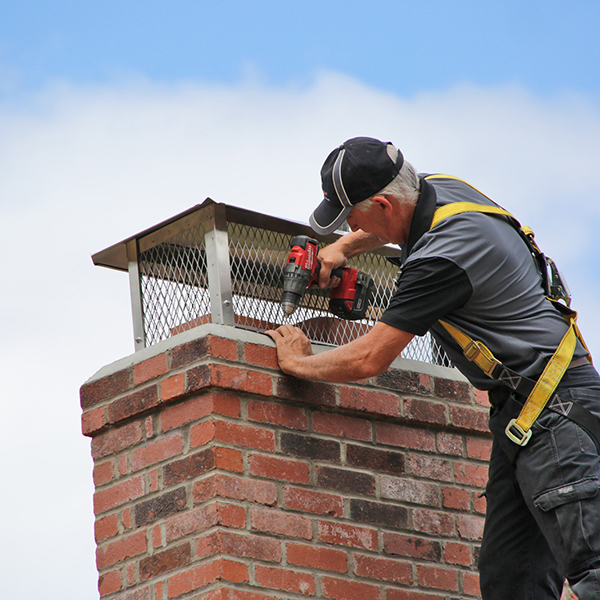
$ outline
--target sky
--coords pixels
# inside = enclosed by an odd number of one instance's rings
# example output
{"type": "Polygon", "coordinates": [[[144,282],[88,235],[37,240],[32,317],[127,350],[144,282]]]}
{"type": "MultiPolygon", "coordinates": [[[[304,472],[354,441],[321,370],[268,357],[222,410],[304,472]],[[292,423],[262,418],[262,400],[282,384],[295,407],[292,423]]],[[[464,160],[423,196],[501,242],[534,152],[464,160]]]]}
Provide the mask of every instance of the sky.
{"type": "Polygon", "coordinates": [[[101,367],[134,352],[127,275],[93,266],[90,255],[197,204],[206,198],[305,223],[321,197],[319,171],[326,154],[346,139],[362,134],[394,142],[420,172],[447,172],[470,181],[534,229],[541,248],[557,262],[570,285],[583,334],[593,354],[600,356],[599,184],[596,174],[600,160],[600,4],[595,0],[462,1],[302,0],[275,1],[105,0],[101,2],[5,0],[0,4],[0,251],[2,271],[0,364],[3,431],[0,441],[0,468],[5,492],[0,495],[2,596],[14,600],[91,600],[98,597],[93,524],[90,443],[80,431],[79,387],[101,367]]]}

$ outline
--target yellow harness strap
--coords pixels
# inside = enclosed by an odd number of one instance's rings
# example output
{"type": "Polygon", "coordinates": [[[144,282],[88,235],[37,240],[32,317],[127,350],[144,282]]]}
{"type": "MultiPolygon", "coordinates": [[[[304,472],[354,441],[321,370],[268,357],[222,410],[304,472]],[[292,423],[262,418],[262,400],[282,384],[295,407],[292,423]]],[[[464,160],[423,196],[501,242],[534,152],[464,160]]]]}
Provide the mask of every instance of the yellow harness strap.
{"type": "MultiPolygon", "coordinates": [[[[526,445],[531,436],[531,428],[554,392],[571,361],[575,350],[577,339],[581,339],[576,323],[576,312],[569,310],[569,314],[563,316],[569,323],[569,328],[544,370],[526,401],[518,417],[511,420],[506,429],[507,436],[515,443],[521,446],[526,445]]],[[[475,340],[454,326],[440,319],[440,323],[460,346],[465,356],[479,366],[485,374],[491,377],[495,367],[501,364],[483,343],[475,340]]],[[[489,206],[466,202],[456,202],[436,209],[430,230],[445,218],[467,212],[477,212],[510,217],[520,226],[517,220],[507,211],[497,206],[489,206]]],[[[521,227],[522,231],[533,243],[533,233],[529,228],[521,227]]],[[[455,178],[444,176],[431,176],[426,179],[435,178],[455,178]]]]}

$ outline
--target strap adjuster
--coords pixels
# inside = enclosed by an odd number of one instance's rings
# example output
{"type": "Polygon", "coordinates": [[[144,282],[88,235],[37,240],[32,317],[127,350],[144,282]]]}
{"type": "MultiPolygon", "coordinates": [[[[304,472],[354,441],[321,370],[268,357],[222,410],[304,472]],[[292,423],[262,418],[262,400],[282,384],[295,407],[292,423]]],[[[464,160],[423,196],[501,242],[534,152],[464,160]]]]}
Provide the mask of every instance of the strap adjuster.
{"type": "Polygon", "coordinates": [[[470,340],[470,341],[463,350],[463,353],[468,360],[476,363],[488,377],[493,377],[493,373],[496,367],[502,364],[498,361],[484,344],[476,340],[470,340]]]}
{"type": "Polygon", "coordinates": [[[517,424],[517,419],[513,418],[508,424],[505,430],[507,437],[516,444],[522,447],[526,445],[529,441],[531,437],[532,433],[531,429],[526,432],[521,426],[517,424]]]}

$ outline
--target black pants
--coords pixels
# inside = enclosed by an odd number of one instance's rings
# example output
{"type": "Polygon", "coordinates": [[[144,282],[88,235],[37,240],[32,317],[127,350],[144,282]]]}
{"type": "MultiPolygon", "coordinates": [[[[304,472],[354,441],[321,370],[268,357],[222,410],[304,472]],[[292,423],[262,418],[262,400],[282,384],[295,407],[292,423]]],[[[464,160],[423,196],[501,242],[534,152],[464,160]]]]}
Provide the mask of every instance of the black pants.
{"type": "MultiPolygon", "coordinates": [[[[510,401],[503,406],[491,409],[490,428],[495,435],[490,463],[489,480],[486,490],[487,502],[486,520],[479,562],[483,600],[559,600],[565,575],[579,600],[600,600],[600,459],[594,443],[585,431],[568,419],[548,410],[543,411],[533,427],[530,442],[520,450],[514,463],[509,460],[502,447],[511,443],[502,431],[511,414],[507,414],[510,401]]],[[[583,366],[567,371],[557,391],[562,397],[577,401],[600,418],[600,378],[593,367],[583,366]]]]}

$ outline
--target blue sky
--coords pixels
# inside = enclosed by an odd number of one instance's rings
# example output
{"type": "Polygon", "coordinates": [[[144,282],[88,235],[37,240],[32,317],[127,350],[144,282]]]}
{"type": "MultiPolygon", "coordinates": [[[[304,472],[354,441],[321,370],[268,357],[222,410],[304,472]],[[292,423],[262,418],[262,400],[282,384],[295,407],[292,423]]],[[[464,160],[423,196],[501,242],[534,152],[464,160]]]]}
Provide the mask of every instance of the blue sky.
{"type": "Polygon", "coordinates": [[[248,67],[256,68],[267,83],[275,85],[304,85],[322,68],[350,74],[369,85],[405,95],[444,88],[459,82],[487,85],[519,83],[543,95],[578,90],[597,97],[600,90],[600,74],[594,63],[599,55],[598,29],[600,5],[593,0],[466,1],[428,0],[417,2],[319,0],[263,1],[147,1],[107,0],[101,2],[8,0],[0,6],[0,60],[4,67],[14,71],[15,81],[3,92],[10,98],[16,91],[41,89],[56,77],[80,84],[102,83],[133,74],[143,74],[154,81],[169,83],[192,79],[232,84],[244,77],[248,67]]]}
{"type": "Polygon", "coordinates": [[[462,1],[333,1],[239,2],[103,0],[99,2],[6,0],[0,3],[0,252],[4,281],[11,283],[0,296],[2,393],[0,407],[6,424],[0,443],[0,471],[15,493],[0,495],[0,513],[6,515],[0,548],[3,595],[13,600],[97,599],[89,441],[80,434],[79,386],[103,366],[134,352],[127,275],[93,266],[90,255],[210,198],[304,223],[320,198],[319,168],[332,148],[356,134],[394,141],[419,171],[448,172],[470,181],[532,227],[542,248],[557,261],[571,286],[583,333],[593,353],[600,357],[600,239],[600,187],[596,173],[600,159],[600,4],[595,0],[462,1]]]}

